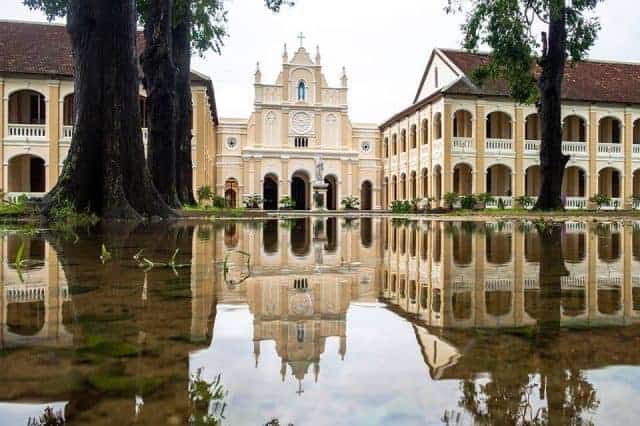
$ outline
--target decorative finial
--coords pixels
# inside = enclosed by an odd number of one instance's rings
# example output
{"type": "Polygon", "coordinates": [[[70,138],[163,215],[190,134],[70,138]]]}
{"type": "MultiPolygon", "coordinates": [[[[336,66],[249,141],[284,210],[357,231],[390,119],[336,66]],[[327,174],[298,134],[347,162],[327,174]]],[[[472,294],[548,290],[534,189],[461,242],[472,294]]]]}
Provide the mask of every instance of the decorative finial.
{"type": "Polygon", "coordinates": [[[285,42],[284,45],[282,59],[283,57],[283,63],[287,63],[288,61],[288,56],[287,45],[285,42]]]}
{"type": "Polygon", "coordinates": [[[316,47],[316,57],[315,59],[316,65],[320,65],[321,60],[320,49],[318,44],[316,47]]]}
{"type": "Polygon", "coordinates": [[[261,77],[260,64],[258,61],[256,64],[255,79],[256,84],[261,82],[261,77]]]}
{"type": "Polygon", "coordinates": [[[341,79],[342,87],[347,87],[348,80],[347,78],[346,71],[346,67],[343,66],[342,70],[342,74],[341,79]]]}
{"type": "Polygon", "coordinates": [[[300,48],[303,48],[303,42],[306,37],[304,36],[302,32],[301,31],[297,38],[300,40],[300,48]]]}

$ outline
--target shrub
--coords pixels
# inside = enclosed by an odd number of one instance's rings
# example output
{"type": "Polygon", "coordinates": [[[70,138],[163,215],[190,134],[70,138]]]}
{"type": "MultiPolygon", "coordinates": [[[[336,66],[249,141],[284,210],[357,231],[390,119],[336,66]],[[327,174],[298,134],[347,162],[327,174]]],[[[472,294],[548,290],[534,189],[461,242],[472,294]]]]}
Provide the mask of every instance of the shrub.
{"type": "Polygon", "coordinates": [[[392,202],[391,202],[390,206],[393,213],[405,214],[413,212],[412,211],[412,205],[410,201],[400,200],[396,200],[392,202]]]}
{"type": "Polygon", "coordinates": [[[282,209],[292,209],[294,208],[296,204],[294,200],[291,197],[287,196],[282,196],[279,202],[281,210],[282,209]]]}
{"type": "Polygon", "coordinates": [[[460,204],[462,209],[470,210],[475,208],[478,203],[478,199],[475,195],[469,194],[471,195],[467,195],[460,197],[460,204]]]}
{"type": "Polygon", "coordinates": [[[495,201],[495,197],[492,195],[488,193],[481,193],[476,196],[476,197],[478,201],[482,206],[482,208],[486,208],[487,204],[491,202],[495,201]]]}
{"type": "Polygon", "coordinates": [[[244,206],[248,209],[259,209],[263,203],[265,201],[264,200],[261,195],[257,194],[253,195],[251,195],[247,197],[243,201],[244,206]]]}
{"type": "Polygon", "coordinates": [[[315,207],[320,209],[324,207],[324,199],[323,195],[319,192],[314,192],[313,197],[315,207]]]}
{"type": "Polygon", "coordinates": [[[458,194],[454,192],[448,192],[443,197],[449,208],[449,209],[453,209],[454,208],[454,204],[458,201],[458,194]]]}
{"type": "Polygon", "coordinates": [[[419,206],[421,210],[430,210],[431,206],[431,202],[434,201],[434,197],[425,197],[420,200],[419,206]]]}
{"type": "Polygon", "coordinates": [[[497,206],[499,210],[504,210],[505,208],[504,200],[502,198],[498,198],[497,206]]]}
{"type": "Polygon", "coordinates": [[[202,186],[197,189],[197,193],[198,203],[201,204],[212,199],[213,193],[210,186],[206,185],[208,186],[202,186]]]}
{"type": "Polygon", "coordinates": [[[598,206],[596,207],[600,210],[603,206],[610,205],[612,200],[611,199],[611,198],[605,195],[601,194],[598,194],[593,196],[588,200],[598,206]]]}
{"type": "Polygon", "coordinates": [[[523,195],[515,198],[516,203],[521,207],[526,209],[530,208],[534,206],[535,202],[534,198],[530,196],[523,195]]]}
{"type": "Polygon", "coordinates": [[[221,209],[225,207],[225,198],[221,196],[217,195],[212,195],[211,198],[212,202],[212,206],[215,208],[217,208],[221,209]]]}
{"type": "Polygon", "coordinates": [[[347,197],[342,198],[341,203],[344,209],[350,210],[354,210],[359,208],[360,202],[358,198],[359,197],[351,196],[347,196],[347,197]]]}

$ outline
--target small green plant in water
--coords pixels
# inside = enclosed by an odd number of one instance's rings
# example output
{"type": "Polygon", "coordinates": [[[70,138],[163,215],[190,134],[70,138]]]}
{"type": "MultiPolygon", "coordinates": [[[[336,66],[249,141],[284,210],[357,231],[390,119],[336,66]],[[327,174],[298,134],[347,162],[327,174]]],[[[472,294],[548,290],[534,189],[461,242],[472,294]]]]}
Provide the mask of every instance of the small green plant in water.
{"type": "Polygon", "coordinates": [[[188,393],[191,405],[191,414],[189,418],[189,425],[220,425],[225,418],[224,413],[227,406],[226,400],[228,392],[223,385],[221,375],[217,375],[211,382],[206,381],[202,376],[202,367],[191,376],[188,387],[188,393]]]}
{"type": "Polygon", "coordinates": [[[191,266],[191,263],[185,264],[181,264],[176,261],[179,250],[180,249],[176,249],[168,262],[161,262],[153,261],[145,257],[142,257],[143,250],[141,250],[134,255],[133,259],[137,261],[140,267],[146,267],[145,272],[157,267],[160,268],[171,268],[176,276],[178,275],[177,269],[181,269],[186,268],[191,266]]]}
{"type": "Polygon", "coordinates": [[[111,252],[109,252],[104,243],[101,246],[101,252],[100,257],[99,257],[102,264],[106,263],[112,259],[112,255],[111,252]]]}

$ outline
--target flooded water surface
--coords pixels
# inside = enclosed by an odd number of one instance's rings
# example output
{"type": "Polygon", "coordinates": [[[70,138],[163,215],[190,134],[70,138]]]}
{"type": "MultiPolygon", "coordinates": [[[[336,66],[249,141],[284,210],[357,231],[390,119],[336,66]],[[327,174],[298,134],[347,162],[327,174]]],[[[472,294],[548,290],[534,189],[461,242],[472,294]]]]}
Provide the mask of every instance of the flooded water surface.
{"type": "Polygon", "coordinates": [[[633,224],[569,222],[553,226],[522,222],[481,223],[477,222],[395,221],[385,218],[316,218],[101,228],[64,233],[29,229],[4,230],[1,240],[0,314],[0,425],[52,424],[53,418],[71,424],[318,425],[635,424],[640,415],[640,227],[633,224]]]}

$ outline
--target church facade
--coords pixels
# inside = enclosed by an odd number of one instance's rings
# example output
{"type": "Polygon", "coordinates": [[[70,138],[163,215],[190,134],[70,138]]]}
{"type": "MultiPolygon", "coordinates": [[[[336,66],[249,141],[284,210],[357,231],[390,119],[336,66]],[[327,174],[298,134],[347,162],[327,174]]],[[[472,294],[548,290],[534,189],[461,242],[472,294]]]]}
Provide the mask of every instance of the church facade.
{"type": "Polygon", "coordinates": [[[288,196],[293,200],[296,209],[307,210],[323,207],[332,210],[340,208],[341,199],[351,196],[359,198],[363,209],[378,209],[382,207],[380,189],[382,169],[379,153],[379,132],[377,124],[352,124],[348,114],[348,80],[344,67],[338,85],[331,86],[323,73],[319,48],[313,60],[301,43],[299,49],[290,57],[285,44],[280,72],[275,82],[263,82],[259,63],[256,70],[254,85],[255,90],[254,111],[248,119],[221,119],[218,129],[218,154],[216,162],[216,192],[225,196],[227,204],[238,206],[241,199],[253,195],[259,195],[265,200],[264,209],[277,209],[280,199],[288,196]],[[316,199],[320,193],[322,200],[316,199]]]}

